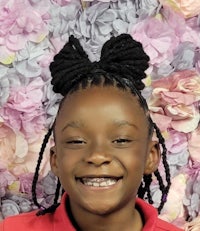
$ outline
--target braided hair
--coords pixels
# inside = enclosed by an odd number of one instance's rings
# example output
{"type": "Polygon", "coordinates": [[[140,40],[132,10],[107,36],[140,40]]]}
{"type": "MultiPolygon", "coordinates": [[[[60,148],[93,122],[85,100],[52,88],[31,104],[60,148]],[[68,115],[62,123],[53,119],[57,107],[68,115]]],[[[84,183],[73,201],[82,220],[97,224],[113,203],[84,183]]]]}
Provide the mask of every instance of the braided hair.
{"type": "MultiPolygon", "coordinates": [[[[103,86],[115,86],[122,89],[130,91],[138,100],[146,115],[149,122],[149,135],[151,135],[155,129],[159,143],[162,148],[162,162],[165,169],[165,180],[163,180],[158,170],[153,173],[157,179],[162,196],[158,210],[159,214],[166,201],[171,182],[170,179],[170,172],[166,157],[167,151],[164,140],[158,127],[150,118],[149,111],[146,101],[141,93],[145,86],[142,81],[146,76],[145,71],[148,67],[149,58],[143,49],[142,44],[136,41],[128,34],[123,34],[112,38],[106,42],[102,48],[100,61],[96,62],[91,62],[82,47],[78,39],[74,38],[74,36],[70,36],[69,40],[60,52],[54,57],[54,61],[50,65],[50,69],[52,77],[53,92],[62,94],[64,97],[80,88],[83,89],[92,86],[98,86],[103,84],[103,86]]],[[[58,180],[54,203],[50,208],[44,208],[38,203],[36,195],[36,186],[39,174],[40,165],[42,160],[44,150],[50,136],[53,128],[50,128],[43,141],[38,160],[32,186],[33,201],[41,209],[37,215],[41,215],[55,210],[58,205],[58,197],[59,199],[61,185],[59,179],[58,180]]],[[[144,175],[138,191],[138,197],[145,199],[151,204],[153,203],[150,187],[152,180],[152,174],[144,175]]],[[[60,108],[62,105],[61,101],[60,108]]]]}

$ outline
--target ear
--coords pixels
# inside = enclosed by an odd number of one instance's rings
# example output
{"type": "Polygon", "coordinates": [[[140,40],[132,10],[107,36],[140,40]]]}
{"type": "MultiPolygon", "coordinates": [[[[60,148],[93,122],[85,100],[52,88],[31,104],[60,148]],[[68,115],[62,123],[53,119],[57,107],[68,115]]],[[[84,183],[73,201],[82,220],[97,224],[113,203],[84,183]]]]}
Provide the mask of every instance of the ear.
{"type": "Polygon", "coordinates": [[[149,152],[146,162],[146,164],[144,172],[145,175],[148,175],[156,171],[158,168],[160,161],[160,155],[161,157],[159,145],[157,141],[151,141],[149,145],[149,152]]]}
{"type": "Polygon", "coordinates": [[[50,148],[50,164],[52,172],[57,176],[60,175],[57,173],[59,173],[58,169],[59,169],[58,167],[57,160],[56,147],[54,146],[50,148]]]}

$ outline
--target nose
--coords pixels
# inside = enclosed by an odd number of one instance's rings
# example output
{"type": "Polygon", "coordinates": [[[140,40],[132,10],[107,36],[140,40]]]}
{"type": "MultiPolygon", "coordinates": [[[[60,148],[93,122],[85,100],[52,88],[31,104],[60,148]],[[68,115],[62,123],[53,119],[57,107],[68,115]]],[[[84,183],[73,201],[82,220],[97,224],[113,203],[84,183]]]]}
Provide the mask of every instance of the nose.
{"type": "Polygon", "coordinates": [[[112,156],[109,154],[108,150],[109,149],[104,146],[106,145],[92,145],[92,146],[89,151],[87,155],[85,156],[85,160],[88,164],[92,164],[96,166],[100,166],[105,164],[109,164],[112,160],[112,156]]]}

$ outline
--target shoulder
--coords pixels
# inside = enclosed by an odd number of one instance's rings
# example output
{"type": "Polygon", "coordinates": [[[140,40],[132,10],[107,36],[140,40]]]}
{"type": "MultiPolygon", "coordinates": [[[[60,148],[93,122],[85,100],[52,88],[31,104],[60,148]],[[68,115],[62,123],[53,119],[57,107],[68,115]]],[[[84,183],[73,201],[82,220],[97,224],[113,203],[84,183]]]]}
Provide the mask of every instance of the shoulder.
{"type": "Polygon", "coordinates": [[[75,229],[72,224],[69,217],[65,205],[66,207],[67,194],[65,193],[61,199],[61,203],[53,213],[48,213],[44,214],[46,215],[36,216],[36,211],[25,213],[15,216],[9,217],[5,219],[4,219],[2,223],[0,223],[0,231],[49,231],[62,230],[75,231],[75,229]]]}
{"type": "Polygon", "coordinates": [[[51,219],[52,221],[52,216],[51,214],[47,214],[44,216],[36,216],[36,211],[33,211],[33,212],[21,214],[19,215],[9,217],[2,221],[0,225],[0,231],[23,231],[27,230],[31,231],[40,230],[46,231],[44,230],[49,230],[52,224],[51,219]]]}
{"type": "Polygon", "coordinates": [[[144,200],[137,198],[136,203],[136,207],[140,213],[143,218],[144,222],[144,224],[143,231],[155,230],[156,231],[183,231],[183,230],[165,221],[158,218],[158,214],[156,209],[151,205],[144,201],[144,200]]]}
{"type": "Polygon", "coordinates": [[[157,225],[159,231],[183,231],[183,229],[177,227],[165,221],[158,218],[157,225]]]}

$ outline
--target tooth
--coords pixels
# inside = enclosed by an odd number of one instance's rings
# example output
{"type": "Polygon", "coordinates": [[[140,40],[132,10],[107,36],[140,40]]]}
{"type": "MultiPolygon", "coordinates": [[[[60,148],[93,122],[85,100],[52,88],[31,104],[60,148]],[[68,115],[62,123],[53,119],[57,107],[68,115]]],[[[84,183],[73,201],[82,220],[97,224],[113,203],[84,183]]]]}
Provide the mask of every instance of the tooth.
{"type": "Polygon", "coordinates": [[[84,184],[88,186],[99,187],[104,187],[112,185],[113,185],[118,181],[115,179],[107,178],[103,178],[104,177],[100,178],[82,178],[83,185],[84,184]]]}
{"type": "Polygon", "coordinates": [[[104,182],[102,182],[101,181],[100,186],[104,187],[108,185],[107,184],[104,180],[104,182]]]}
{"type": "Polygon", "coordinates": [[[100,186],[100,184],[96,182],[93,182],[93,186],[98,187],[100,186]]]}

